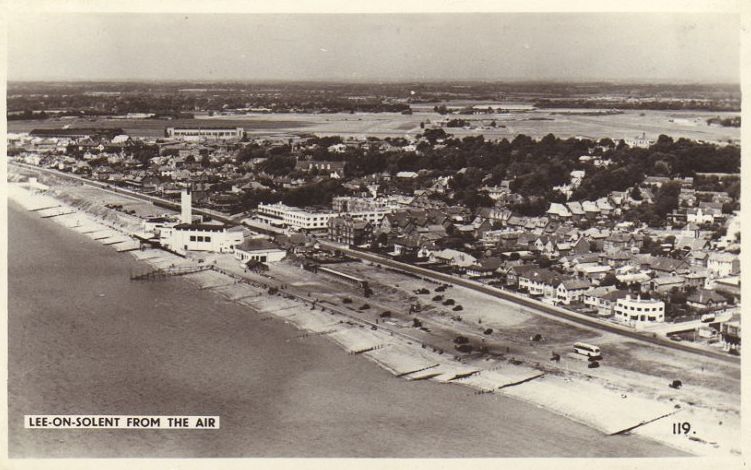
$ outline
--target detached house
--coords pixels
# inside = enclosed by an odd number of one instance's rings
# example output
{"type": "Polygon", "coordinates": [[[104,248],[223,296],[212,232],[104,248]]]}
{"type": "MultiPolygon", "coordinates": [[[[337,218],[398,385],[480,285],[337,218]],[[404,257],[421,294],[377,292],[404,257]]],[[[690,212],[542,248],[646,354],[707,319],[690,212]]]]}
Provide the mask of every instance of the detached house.
{"type": "Polygon", "coordinates": [[[559,283],[556,289],[556,299],[566,305],[579,301],[581,297],[591,286],[589,281],[582,279],[571,278],[563,280],[559,283]]]}
{"type": "Polygon", "coordinates": [[[652,279],[651,283],[651,287],[653,291],[660,292],[668,292],[675,288],[683,290],[685,286],[685,278],[681,276],[663,276],[652,279]]]}
{"type": "Polygon", "coordinates": [[[636,237],[633,233],[613,232],[609,237],[604,240],[603,245],[603,250],[607,252],[626,249],[639,248],[642,246],[642,237],[636,237]]]}
{"type": "Polygon", "coordinates": [[[720,294],[712,290],[701,289],[697,289],[697,291],[688,297],[686,302],[688,306],[700,310],[711,310],[724,307],[728,305],[728,302],[726,298],[720,294]]]}
{"type": "Polygon", "coordinates": [[[558,203],[552,203],[546,213],[551,219],[556,220],[567,220],[572,218],[572,213],[566,205],[558,203]]]}
{"type": "Polygon", "coordinates": [[[531,296],[543,296],[551,298],[556,297],[556,287],[560,282],[561,276],[557,273],[548,269],[540,268],[536,267],[525,272],[518,274],[518,282],[520,290],[526,290],[531,296]]]}
{"type": "Polygon", "coordinates": [[[357,246],[370,243],[372,240],[373,231],[371,223],[367,221],[353,219],[350,215],[340,217],[333,217],[328,220],[329,236],[333,241],[351,246],[357,246]]]}
{"type": "Polygon", "coordinates": [[[587,305],[596,309],[599,316],[608,317],[613,315],[615,305],[618,300],[630,295],[629,291],[621,290],[616,289],[613,285],[606,287],[600,287],[586,292],[582,294],[582,301],[587,305]]]}
{"type": "Polygon", "coordinates": [[[708,256],[707,263],[707,269],[713,274],[719,277],[724,277],[737,274],[740,272],[740,260],[738,256],[730,253],[712,253],[708,256]]]}
{"type": "Polygon", "coordinates": [[[572,215],[572,219],[575,221],[578,221],[585,217],[585,212],[581,203],[579,202],[567,202],[566,205],[572,215]]]}
{"type": "Polygon", "coordinates": [[[466,268],[466,273],[469,277],[476,278],[492,278],[499,274],[498,270],[503,266],[504,262],[500,257],[488,257],[480,260],[478,264],[466,268]]]}
{"type": "Polygon", "coordinates": [[[652,257],[648,262],[649,268],[653,270],[656,275],[682,275],[690,273],[690,265],[688,261],[680,259],[676,259],[665,257],[652,257]]]}
{"type": "Polygon", "coordinates": [[[436,263],[445,264],[453,267],[466,268],[475,264],[476,264],[477,260],[474,256],[468,254],[454,249],[445,249],[433,252],[430,256],[430,261],[436,263]]]}
{"type": "Polygon", "coordinates": [[[418,252],[423,244],[424,241],[421,236],[414,234],[413,235],[401,236],[393,240],[393,252],[394,256],[410,258],[413,257],[419,257],[418,252]]]}

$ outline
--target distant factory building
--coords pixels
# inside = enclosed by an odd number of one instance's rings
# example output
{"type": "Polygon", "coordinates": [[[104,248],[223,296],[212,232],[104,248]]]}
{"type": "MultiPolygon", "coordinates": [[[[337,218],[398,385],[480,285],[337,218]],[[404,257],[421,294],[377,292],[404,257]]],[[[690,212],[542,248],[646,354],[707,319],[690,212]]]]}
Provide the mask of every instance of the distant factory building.
{"type": "Polygon", "coordinates": [[[165,136],[172,138],[177,138],[188,141],[221,140],[241,140],[245,134],[244,129],[240,127],[234,128],[210,127],[199,127],[195,128],[181,127],[170,127],[165,129],[165,136]]]}

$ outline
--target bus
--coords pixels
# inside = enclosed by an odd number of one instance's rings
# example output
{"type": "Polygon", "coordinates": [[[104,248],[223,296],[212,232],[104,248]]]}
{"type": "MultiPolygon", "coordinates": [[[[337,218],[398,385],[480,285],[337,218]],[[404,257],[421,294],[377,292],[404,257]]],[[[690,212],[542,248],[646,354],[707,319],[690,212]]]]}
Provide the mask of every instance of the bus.
{"type": "Polygon", "coordinates": [[[576,342],[573,347],[575,353],[583,355],[594,358],[600,358],[600,347],[585,343],[576,342]]]}

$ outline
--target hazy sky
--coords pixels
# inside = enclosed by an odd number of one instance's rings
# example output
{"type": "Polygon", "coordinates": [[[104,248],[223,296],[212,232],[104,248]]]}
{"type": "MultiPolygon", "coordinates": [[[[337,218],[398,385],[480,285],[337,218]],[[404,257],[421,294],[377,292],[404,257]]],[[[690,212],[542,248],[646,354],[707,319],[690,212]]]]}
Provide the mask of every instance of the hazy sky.
{"type": "Polygon", "coordinates": [[[706,82],[739,82],[739,17],[725,14],[603,13],[576,14],[494,13],[490,14],[428,14],[270,15],[228,14],[67,14],[26,16],[10,22],[8,34],[8,76],[10,80],[105,80],[109,79],[264,80],[614,80],[706,82]]]}

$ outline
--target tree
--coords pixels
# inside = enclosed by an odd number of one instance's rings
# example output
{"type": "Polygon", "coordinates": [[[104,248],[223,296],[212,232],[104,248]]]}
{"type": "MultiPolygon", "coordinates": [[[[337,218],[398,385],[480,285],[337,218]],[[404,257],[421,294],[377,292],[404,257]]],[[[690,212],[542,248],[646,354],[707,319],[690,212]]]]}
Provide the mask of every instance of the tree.
{"type": "Polygon", "coordinates": [[[296,160],[294,157],[274,156],[258,164],[258,169],[271,175],[282,176],[289,174],[294,169],[296,164],[296,160]]]}
{"type": "Polygon", "coordinates": [[[681,191],[681,185],[677,182],[669,182],[662,185],[658,191],[655,200],[655,211],[659,217],[663,218],[673,211],[678,208],[679,199],[679,195],[681,191]]]}
{"type": "Polygon", "coordinates": [[[544,256],[537,256],[535,262],[540,268],[549,268],[555,264],[555,262],[549,258],[548,258],[544,256]]]}
{"type": "Polygon", "coordinates": [[[687,299],[687,294],[676,287],[673,287],[670,291],[668,298],[671,304],[682,305],[686,303],[687,299]]]}
{"type": "Polygon", "coordinates": [[[423,134],[423,135],[431,144],[435,144],[438,140],[445,139],[448,135],[443,129],[437,128],[439,129],[426,129],[423,134]]]}
{"type": "Polygon", "coordinates": [[[640,190],[638,186],[634,186],[630,194],[631,199],[638,201],[642,200],[642,195],[640,190]]]}
{"type": "Polygon", "coordinates": [[[600,285],[601,286],[611,286],[615,285],[618,281],[616,275],[612,272],[608,272],[605,277],[601,280],[600,285]]]}
{"type": "Polygon", "coordinates": [[[382,232],[383,233],[379,233],[375,240],[377,249],[378,248],[383,247],[387,245],[388,243],[388,238],[387,234],[382,232]]]}
{"type": "Polygon", "coordinates": [[[729,202],[722,205],[722,213],[725,214],[730,214],[739,207],[738,203],[736,202],[729,202]]]}

